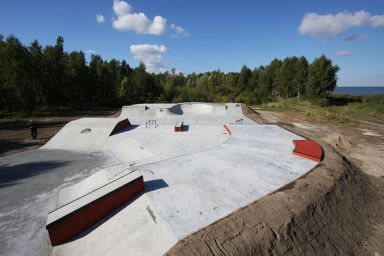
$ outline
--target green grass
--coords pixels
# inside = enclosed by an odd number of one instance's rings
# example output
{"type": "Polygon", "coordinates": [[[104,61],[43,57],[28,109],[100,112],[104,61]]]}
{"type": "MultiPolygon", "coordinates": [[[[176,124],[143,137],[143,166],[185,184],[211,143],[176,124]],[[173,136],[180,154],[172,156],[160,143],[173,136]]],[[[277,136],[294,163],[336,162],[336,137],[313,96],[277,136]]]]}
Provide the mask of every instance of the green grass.
{"type": "Polygon", "coordinates": [[[286,99],[280,99],[274,102],[253,106],[262,110],[280,112],[290,111],[301,112],[306,115],[307,118],[312,120],[339,123],[348,123],[356,119],[380,122],[384,122],[384,96],[367,96],[355,97],[343,95],[332,95],[325,99],[318,101],[301,100],[296,98],[286,99]]]}

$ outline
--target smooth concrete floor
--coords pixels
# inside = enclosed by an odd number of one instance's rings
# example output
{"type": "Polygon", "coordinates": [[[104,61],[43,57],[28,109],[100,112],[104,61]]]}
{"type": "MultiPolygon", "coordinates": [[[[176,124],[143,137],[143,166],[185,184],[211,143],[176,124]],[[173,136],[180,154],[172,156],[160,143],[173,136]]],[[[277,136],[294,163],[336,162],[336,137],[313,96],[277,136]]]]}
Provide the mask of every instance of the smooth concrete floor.
{"type": "Polygon", "coordinates": [[[86,154],[61,150],[41,150],[39,149],[0,158],[0,255],[51,255],[51,248],[48,236],[45,227],[48,212],[55,208],[58,190],[65,184],[73,184],[78,182],[84,178],[100,170],[104,165],[113,163],[108,156],[102,153],[90,153],[86,154]]]}

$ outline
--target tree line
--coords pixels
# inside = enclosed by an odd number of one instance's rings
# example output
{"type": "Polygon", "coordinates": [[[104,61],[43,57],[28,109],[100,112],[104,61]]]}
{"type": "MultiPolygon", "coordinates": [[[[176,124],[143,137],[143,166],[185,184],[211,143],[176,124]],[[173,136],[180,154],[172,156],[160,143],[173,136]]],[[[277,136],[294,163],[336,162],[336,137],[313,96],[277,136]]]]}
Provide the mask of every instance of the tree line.
{"type": "Polygon", "coordinates": [[[172,102],[195,101],[224,102],[241,102],[249,104],[262,103],[273,101],[279,98],[302,97],[313,99],[324,98],[329,91],[333,91],[337,82],[337,73],[340,68],[336,65],[332,65],[332,61],[323,55],[309,63],[305,57],[288,57],[283,60],[275,59],[268,65],[251,69],[244,65],[239,72],[230,72],[226,73],[216,70],[211,72],[184,74],[173,71],[158,74],[148,73],[142,63],[134,69],[124,60],[120,61],[115,59],[108,61],[104,60],[98,55],[92,55],[88,64],[83,51],[64,52],[64,39],[59,35],[54,46],[48,45],[43,48],[36,39],[30,45],[25,46],[15,37],[11,35],[5,38],[0,34],[0,110],[7,111],[22,111],[27,112],[43,108],[57,108],[82,109],[100,107],[114,107],[136,103],[153,102],[172,102]]]}

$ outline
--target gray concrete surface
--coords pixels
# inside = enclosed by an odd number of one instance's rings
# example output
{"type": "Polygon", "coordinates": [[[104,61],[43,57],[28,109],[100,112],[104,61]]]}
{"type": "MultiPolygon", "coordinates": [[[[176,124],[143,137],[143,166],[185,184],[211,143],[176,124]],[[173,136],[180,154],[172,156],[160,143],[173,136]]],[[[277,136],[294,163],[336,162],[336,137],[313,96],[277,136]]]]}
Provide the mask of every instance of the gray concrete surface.
{"type": "Polygon", "coordinates": [[[48,236],[45,227],[48,212],[54,209],[56,204],[56,194],[60,187],[78,182],[80,180],[99,170],[99,168],[109,161],[109,157],[101,153],[89,153],[89,154],[59,150],[41,150],[39,149],[0,158],[0,255],[50,255],[51,248],[48,236]]]}
{"type": "Polygon", "coordinates": [[[302,138],[277,126],[257,124],[242,114],[241,104],[182,103],[178,104],[142,104],[124,107],[119,118],[85,118],[70,122],[47,143],[42,149],[0,159],[0,171],[6,174],[0,185],[1,199],[0,229],[2,236],[0,246],[6,248],[5,255],[46,255],[50,253],[49,241],[44,227],[48,212],[55,207],[105,184],[122,172],[137,170],[143,174],[146,191],[135,200],[119,210],[85,233],[63,245],[55,246],[52,251],[52,255],[161,255],[181,239],[298,178],[314,167],[317,163],[293,155],[293,140],[302,138]],[[123,118],[128,118],[133,125],[110,137],[111,128],[123,118]],[[183,121],[187,128],[184,132],[174,132],[174,125],[179,121],[183,121]],[[156,126],[147,129],[146,123],[150,120],[156,120],[156,126]],[[90,133],[81,133],[85,129],[90,129],[90,133]],[[232,132],[225,130],[224,123],[232,132]],[[240,125],[236,120],[242,120],[240,125]]]}

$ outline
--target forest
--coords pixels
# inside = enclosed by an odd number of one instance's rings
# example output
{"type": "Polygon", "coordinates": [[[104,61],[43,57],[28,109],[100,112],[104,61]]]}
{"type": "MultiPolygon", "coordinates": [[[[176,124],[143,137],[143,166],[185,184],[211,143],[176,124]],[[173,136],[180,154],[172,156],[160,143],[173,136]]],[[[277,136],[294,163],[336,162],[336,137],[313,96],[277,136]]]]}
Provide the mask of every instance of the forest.
{"type": "Polygon", "coordinates": [[[156,74],[147,72],[143,63],[133,69],[125,60],[104,60],[98,55],[92,55],[88,64],[84,52],[80,51],[64,52],[64,39],[60,36],[56,39],[56,44],[42,47],[36,39],[26,47],[15,36],[11,35],[6,38],[0,34],[0,111],[17,112],[31,112],[37,109],[53,109],[62,108],[76,110],[115,107],[132,104],[150,102],[240,102],[250,104],[266,103],[281,98],[302,98],[313,100],[326,99],[327,94],[334,89],[337,83],[337,73],[340,67],[332,64],[332,60],[322,55],[309,64],[305,57],[288,57],[283,60],[275,59],[268,65],[251,68],[243,66],[239,72],[231,72],[225,73],[218,70],[201,73],[191,73],[186,75],[176,72],[174,68],[169,72],[156,74]]]}

